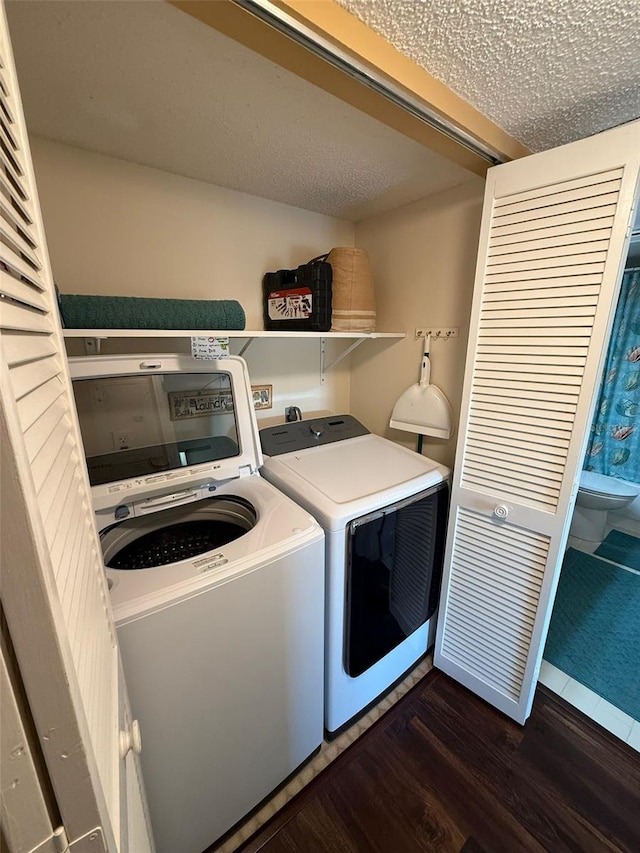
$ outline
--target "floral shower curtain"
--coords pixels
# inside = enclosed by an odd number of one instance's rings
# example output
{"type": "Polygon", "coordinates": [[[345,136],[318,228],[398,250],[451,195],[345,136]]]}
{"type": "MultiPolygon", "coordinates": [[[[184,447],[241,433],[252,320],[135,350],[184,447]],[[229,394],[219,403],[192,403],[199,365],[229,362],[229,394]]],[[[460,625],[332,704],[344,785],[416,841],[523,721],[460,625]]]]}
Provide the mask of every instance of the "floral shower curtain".
{"type": "Polygon", "coordinates": [[[640,406],[640,268],[627,270],[624,275],[610,341],[584,465],[585,469],[640,484],[640,431],[638,427],[638,414],[640,406]]]}

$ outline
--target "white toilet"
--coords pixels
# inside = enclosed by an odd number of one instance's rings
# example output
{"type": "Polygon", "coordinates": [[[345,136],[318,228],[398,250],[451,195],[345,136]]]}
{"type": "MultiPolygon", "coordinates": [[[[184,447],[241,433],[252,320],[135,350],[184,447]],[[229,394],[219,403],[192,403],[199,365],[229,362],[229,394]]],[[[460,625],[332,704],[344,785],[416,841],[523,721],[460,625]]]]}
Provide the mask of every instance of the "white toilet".
{"type": "Polygon", "coordinates": [[[582,470],[580,478],[580,483],[570,530],[570,535],[590,542],[600,542],[604,538],[608,512],[619,510],[629,505],[640,493],[640,489],[633,484],[606,475],[582,470]]]}

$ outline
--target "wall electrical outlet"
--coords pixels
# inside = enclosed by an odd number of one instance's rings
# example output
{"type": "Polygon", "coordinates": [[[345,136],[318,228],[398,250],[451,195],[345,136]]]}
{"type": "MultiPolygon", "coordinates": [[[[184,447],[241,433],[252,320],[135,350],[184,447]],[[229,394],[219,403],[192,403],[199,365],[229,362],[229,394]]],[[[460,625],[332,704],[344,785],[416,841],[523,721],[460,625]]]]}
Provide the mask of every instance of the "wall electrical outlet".
{"type": "Polygon", "coordinates": [[[116,431],[112,433],[113,437],[114,445],[115,449],[120,450],[129,449],[131,440],[129,431],[116,431]]]}

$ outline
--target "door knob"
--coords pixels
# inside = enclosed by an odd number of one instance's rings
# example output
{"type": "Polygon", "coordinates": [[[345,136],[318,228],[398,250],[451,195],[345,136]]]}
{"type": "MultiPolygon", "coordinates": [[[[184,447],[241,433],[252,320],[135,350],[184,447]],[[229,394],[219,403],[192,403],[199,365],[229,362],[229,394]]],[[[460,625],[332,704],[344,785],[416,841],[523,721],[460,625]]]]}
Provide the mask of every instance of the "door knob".
{"type": "Polygon", "coordinates": [[[120,755],[121,759],[125,759],[130,750],[139,755],[142,749],[141,733],[138,720],[133,720],[129,730],[120,731],[120,755]]]}
{"type": "Polygon", "coordinates": [[[507,506],[503,505],[496,505],[493,511],[494,516],[499,519],[503,520],[507,518],[509,514],[509,510],[507,506]]]}

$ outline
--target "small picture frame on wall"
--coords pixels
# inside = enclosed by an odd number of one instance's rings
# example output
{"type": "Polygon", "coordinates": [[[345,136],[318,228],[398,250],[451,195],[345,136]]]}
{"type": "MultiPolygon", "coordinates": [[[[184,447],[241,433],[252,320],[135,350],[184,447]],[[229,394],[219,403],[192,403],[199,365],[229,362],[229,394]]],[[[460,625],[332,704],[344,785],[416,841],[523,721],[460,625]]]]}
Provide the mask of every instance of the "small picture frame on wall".
{"type": "Polygon", "coordinates": [[[251,385],[254,406],[255,410],[260,410],[272,408],[272,385],[251,385]]]}

